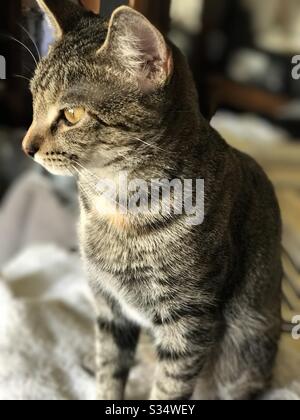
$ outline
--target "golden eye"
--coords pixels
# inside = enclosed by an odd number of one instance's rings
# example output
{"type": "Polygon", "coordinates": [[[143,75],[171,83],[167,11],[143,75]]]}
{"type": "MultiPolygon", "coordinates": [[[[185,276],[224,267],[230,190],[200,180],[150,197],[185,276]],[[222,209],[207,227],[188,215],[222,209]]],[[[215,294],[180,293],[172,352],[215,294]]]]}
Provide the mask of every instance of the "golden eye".
{"type": "Polygon", "coordinates": [[[68,122],[74,125],[81,121],[83,118],[86,112],[84,108],[80,107],[75,107],[77,108],[68,108],[64,110],[64,115],[68,122]]]}

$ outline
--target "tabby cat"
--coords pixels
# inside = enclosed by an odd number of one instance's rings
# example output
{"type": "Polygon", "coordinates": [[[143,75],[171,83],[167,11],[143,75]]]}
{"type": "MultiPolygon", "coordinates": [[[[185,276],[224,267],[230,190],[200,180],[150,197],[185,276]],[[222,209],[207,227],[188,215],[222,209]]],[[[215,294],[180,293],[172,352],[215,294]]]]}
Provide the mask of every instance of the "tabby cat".
{"type": "Polygon", "coordinates": [[[48,54],[38,65],[31,86],[34,102],[33,122],[23,142],[24,152],[53,174],[75,176],[78,181],[81,208],[80,227],[80,243],[84,262],[97,307],[97,378],[98,398],[104,400],[122,400],[142,326],[152,332],[157,354],[157,367],[150,400],[183,400],[191,397],[199,380],[204,386],[203,398],[234,400],[255,398],[270,384],[281,328],[280,306],[282,269],[281,264],[281,223],[279,209],[272,185],[260,167],[249,157],[230,147],[200,114],[195,86],[185,58],[143,15],[126,6],[117,8],[108,22],[67,0],[37,0],[55,29],[56,39],[48,54]],[[150,210],[141,214],[121,212],[119,207],[113,207],[97,188],[97,181],[104,178],[116,181],[120,172],[126,173],[129,179],[142,179],[148,183],[153,179],[203,179],[205,183],[205,221],[196,225],[189,223],[187,214],[171,212],[166,216],[150,210]]]}

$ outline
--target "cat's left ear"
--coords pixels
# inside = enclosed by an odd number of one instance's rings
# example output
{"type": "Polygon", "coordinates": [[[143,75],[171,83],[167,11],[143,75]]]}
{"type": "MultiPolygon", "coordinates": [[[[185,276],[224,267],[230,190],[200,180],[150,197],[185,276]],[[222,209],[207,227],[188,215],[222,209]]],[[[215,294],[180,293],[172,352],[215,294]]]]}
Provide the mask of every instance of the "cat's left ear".
{"type": "Polygon", "coordinates": [[[51,25],[54,29],[56,38],[59,39],[66,33],[72,30],[82,15],[83,13],[83,8],[77,4],[69,0],[37,0],[37,2],[46,15],[51,25]]]}
{"type": "Polygon", "coordinates": [[[121,71],[125,71],[125,77],[129,77],[138,82],[140,88],[144,91],[152,91],[166,84],[171,77],[173,70],[173,60],[171,48],[167,44],[163,36],[143,15],[131,8],[126,6],[120,6],[113,14],[110,21],[107,38],[103,46],[99,49],[98,54],[106,52],[112,56],[118,63],[121,71]]]}

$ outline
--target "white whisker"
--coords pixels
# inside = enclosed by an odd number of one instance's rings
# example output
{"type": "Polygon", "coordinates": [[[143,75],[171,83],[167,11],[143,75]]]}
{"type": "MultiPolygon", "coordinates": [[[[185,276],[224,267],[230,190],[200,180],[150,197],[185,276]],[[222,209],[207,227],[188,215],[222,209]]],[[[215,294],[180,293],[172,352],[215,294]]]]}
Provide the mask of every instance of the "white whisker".
{"type": "MultiPolygon", "coordinates": [[[[93,192],[97,194],[99,194],[99,192],[95,183],[90,180],[84,173],[74,166],[72,164],[72,166],[77,173],[82,177],[85,183],[84,185],[90,189],[93,192]]],[[[97,181],[99,181],[98,178],[97,181]]]]}
{"type": "MultiPolygon", "coordinates": [[[[79,187],[82,191],[88,195],[89,198],[90,195],[90,191],[87,190],[83,184],[79,182],[79,187]]],[[[82,175],[80,171],[74,166],[72,164],[72,167],[74,170],[79,176],[82,175]]]]}
{"type": "Polygon", "coordinates": [[[24,26],[19,23],[20,24],[18,24],[21,29],[25,32],[31,41],[35,48],[38,55],[39,60],[41,60],[41,55],[36,43],[29,32],[24,26]]]}
{"type": "Polygon", "coordinates": [[[158,146],[153,144],[147,143],[146,141],[139,139],[141,138],[134,137],[133,138],[146,145],[152,148],[157,149],[161,151],[166,152],[165,150],[158,146]]]}
{"type": "Polygon", "coordinates": [[[20,78],[25,80],[29,82],[30,84],[31,80],[25,76],[16,74],[14,74],[13,77],[20,78]]]}
{"type": "MultiPolygon", "coordinates": [[[[90,193],[94,193],[96,195],[101,195],[100,189],[99,191],[95,182],[96,181],[100,183],[100,180],[96,175],[91,172],[78,162],[73,162],[80,166],[81,166],[83,170],[87,172],[87,174],[93,177],[95,181],[94,181],[91,181],[87,176],[87,175],[80,170],[74,166],[72,165],[75,171],[83,178],[84,182],[84,184],[79,184],[80,187],[89,197],[90,193]]],[[[106,197],[107,199],[117,206],[119,206],[122,210],[126,212],[127,211],[126,207],[122,205],[115,200],[111,197],[106,197]]]]}
{"type": "Polygon", "coordinates": [[[29,53],[33,59],[37,67],[38,63],[37,61],[36,58],[32,52],[24,43],[12,36],[8,36],[8,38],[16,42],[25,48],[29,53]]]}
{"type": "Polygon", "coordinates": [[[99,181],[99,179],[96,174],[95,174],[89,170],[77,161],[74,161],[74,163],[78,165],[81,169],[85,171],[96,180],[99,181]]]}

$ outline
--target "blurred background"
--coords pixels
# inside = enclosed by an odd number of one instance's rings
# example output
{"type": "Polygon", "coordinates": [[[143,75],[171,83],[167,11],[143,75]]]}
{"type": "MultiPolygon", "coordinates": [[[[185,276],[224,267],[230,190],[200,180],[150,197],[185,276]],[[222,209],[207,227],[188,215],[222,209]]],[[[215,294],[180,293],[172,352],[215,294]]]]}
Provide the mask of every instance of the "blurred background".
{"type": "MultiPolygon", "coordinates": [[[[285,276],[283,288],[283,327],[286,332],[291,331],[293,317],[300,312],[300,91],[300,81],[293,72],[297,63],[293,58],[300,53],[300,0],[142,0],[81,0],[82,5],[94,12],[108,17],[117,6],[126,3],[142,12],[185,53],[190,63],[199,93],[199,103],[201,111],[232,145],[252,155],[262,164],[275,185],[282,210],[284,223],[283,256],[285,276]]],[[[38,60],[47,53],[48,46],[52,39],[52,33],[43,15],[34,0],[13,0],[1,3],[0,28],[0,55],[6,59],[6,78],[0,81],[0,244],[0,269],[4,267],[30,245],[51,243],[71,253],[77,253],[76,224],[78,210],[75,185],[72,180],[50,176],[24,156],[21,149],[21,142],[32,117],[31,97],[28,86],[38,60]]],[[[294,343],[300,353],[299,341],[294,343]]]]}

